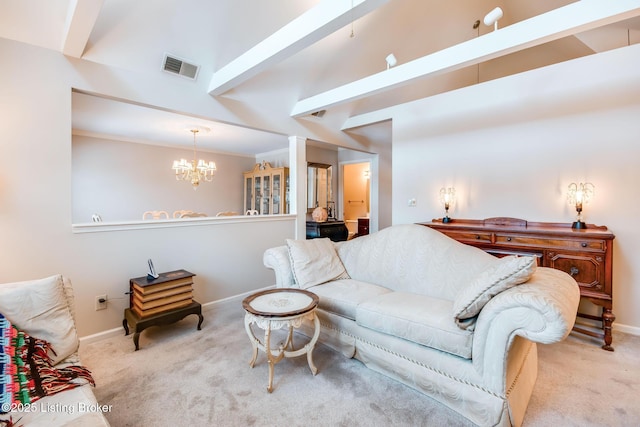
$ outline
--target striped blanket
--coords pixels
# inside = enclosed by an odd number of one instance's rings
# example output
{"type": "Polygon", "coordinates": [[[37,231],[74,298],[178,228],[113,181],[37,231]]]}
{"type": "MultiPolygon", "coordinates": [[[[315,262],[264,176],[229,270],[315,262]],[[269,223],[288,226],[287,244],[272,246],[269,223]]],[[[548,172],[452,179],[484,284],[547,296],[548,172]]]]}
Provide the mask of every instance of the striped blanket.
{"type": "Polygon", "coordinates": [[[62,368],[53,367],[48,352],[56,353],[47,341],[32,337],[17,328],[0,313],[0,413],[6,413],[23,405],[30,404],[45,396],[50,395],[88,383],[96,386],[89,370],[82,366],[69,366],[62,368]],[[77,379],[83,379],[87,381],[73,381],[77,379]]]}

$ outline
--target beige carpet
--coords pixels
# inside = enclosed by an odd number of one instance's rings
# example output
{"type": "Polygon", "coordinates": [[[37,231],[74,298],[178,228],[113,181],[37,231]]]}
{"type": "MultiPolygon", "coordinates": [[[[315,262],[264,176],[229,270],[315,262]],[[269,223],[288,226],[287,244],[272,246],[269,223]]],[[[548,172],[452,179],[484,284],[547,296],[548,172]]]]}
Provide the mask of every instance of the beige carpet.
{"type": "MultiPolygon", "coordinates": [[[[106,415],[112,426],[380,426],[467,426],[472,424],[453,411],[424,395],[366,368],[358,361],[346,358],[321,344],[314,352],[314,361],[320,372],[315,377],[310,373],[305,357],[284,360],[275,367],[274,393],[266,392],[268,373],[265,355],[261,353],[253,370],[248,365],[251,348],[244,329],[240,298],[212,306],[204,313],[205,319],[201,332],[196,330],[197,317],[190,316],[172,326],[148,328],[140,337],[140,350],[135,352],[131,336],[119,336],[80,346],[82,361],[93,372],[97,385],[95,392],[99,403],[113,406],[106,415]]],[[[640,414],[638,399],[640,395],[640,337],[616,333],[614,337],[615,353],[605,352],[591,340],[572,335],[563,343],[539,347],[540,361],[539,377],[525,420],[525,426],[624,426],[637,425],[640,414]]]]}

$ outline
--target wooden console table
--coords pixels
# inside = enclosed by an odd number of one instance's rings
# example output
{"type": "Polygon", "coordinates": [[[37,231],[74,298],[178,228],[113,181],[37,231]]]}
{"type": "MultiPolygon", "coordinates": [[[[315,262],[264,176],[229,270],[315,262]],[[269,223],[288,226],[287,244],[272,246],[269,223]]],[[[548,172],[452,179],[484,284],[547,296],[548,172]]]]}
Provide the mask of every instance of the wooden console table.
{"type": "Polygon", "coordinates": [[[133,339],[135,347],[135,351],[139,350],[139,337],[142,331],[152,326],[159,326],[171,324],[183,319],[188,315],[193,314],[197,315],[199,319],[197,326],[197,330],[201,330],[201,326],[203,321],[203,317],[200,303],[193,301],[188,305],[180,308],[167,311],[144,318],[141,317],[130,308],[126,308],[124,311],[123,328],[125,329],[125,335],[129,335],[129,325],[132,326],[134,332],[133,339]]]}
{"type": "Polygon", "coordinates": [[[600,321],[602,325],[602,333],[595,332],[575,326],[574,331],[604,339],[603,349],[613,351],[611,330],[615,317],[612,310],[612,256],[614,235],[605,227],[588,224],[586,229],[571,229],[571,223],[553,223],[533,222],[512,218],[490,218],[482,220],[456,219],[448,223],[443,223],[441,218],[420,224],[437,230],[460,242],[477,247],[497,256],[524,254],[538,256],[538,265],[557,269],[567,272],[578,282],[581,296],[602,308],[601,317],[578,312],[579,317],[600,321]]]}
{"type": "Polygon", "coordinates": [[[144,276],[130,279],[130,307],[124,310],[123,328],[125,329],[125,335],[129,335],[129,326],[132,326],[134,333],[133,338],[136,352],[139,348],[139,337],[142,331],[149,327],[167,325],[179,321],[191,314],[197,315],[199,319],[197,329],[200,330],[203,319],[201,305],[192,299],[194,274],[184,270],[176,270],[159,274],[157,277],[144,276]]]}

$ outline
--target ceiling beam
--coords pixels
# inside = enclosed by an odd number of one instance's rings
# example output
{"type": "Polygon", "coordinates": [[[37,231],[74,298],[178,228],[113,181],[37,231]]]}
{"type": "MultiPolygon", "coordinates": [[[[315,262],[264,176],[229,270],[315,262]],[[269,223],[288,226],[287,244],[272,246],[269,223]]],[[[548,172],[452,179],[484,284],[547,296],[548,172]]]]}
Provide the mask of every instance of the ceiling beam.
{"type": "Polygon", "coordinates": [[[348,24],[376,9],[390,0],[354,0],[350,2],[345,0],[323,0],[317,5],[289,23],[213,74],[209,86],[208,93],[213,96],[220,95],[261,72],[271,66],[313,44],[348,24]]]}
{"type": "Polygon", "coordinates": [[[345,131],[353,130],[358,128],[375,124],[389,120],[393,120],[393,111],[389,108],[384,108],[382,109],[350,117],[345,121],[340,130],[345,131]]]}
{"type": "Polygon", "coordinates": [[[555,40],[584,31],[640,15],[640,0],[618,0],[614,2],[598,0],[582,0],[501,29],[381,72],[330,90],[297,102],[291,113],[291,117],[300,117],[321,110],[383,92],[412,82],[420,78],[449,72],[498,57],[555,40]]]}
{"type": "Polygon", "coordinates": [[[69,7],[65,24],[65,32],[63,39],[62,53],[68,56],[80,58],[83,54],[90,35],[102,7],[104,0],[70,0],[69,7]]]}

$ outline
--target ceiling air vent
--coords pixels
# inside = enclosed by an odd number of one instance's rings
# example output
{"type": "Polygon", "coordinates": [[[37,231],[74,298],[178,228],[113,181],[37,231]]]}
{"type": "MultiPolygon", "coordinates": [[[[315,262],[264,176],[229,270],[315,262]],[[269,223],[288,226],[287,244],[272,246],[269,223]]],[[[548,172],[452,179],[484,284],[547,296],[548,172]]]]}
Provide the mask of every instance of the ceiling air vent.
{"type": "Polygon", "coordinates": [[[196,79],[199,70],[199,66],[189,63],[182,59],[170,54],[165,54],[163,64],[163,70],[169,73],[175,74],[194,80],[196,79]]]}

